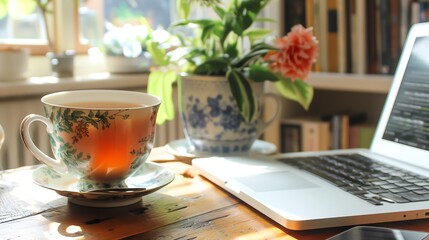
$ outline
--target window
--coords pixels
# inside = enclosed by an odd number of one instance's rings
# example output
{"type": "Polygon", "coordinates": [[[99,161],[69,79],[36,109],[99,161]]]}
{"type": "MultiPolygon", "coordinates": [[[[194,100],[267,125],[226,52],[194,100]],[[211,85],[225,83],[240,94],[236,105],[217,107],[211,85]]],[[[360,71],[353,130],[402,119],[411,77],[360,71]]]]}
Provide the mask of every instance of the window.
{"type": "MultiPolygon", "coordinates": [[[[72,45],[79,52],[85,52],[89,46],[97,46],[101,43],[104,33],[113,26],[120,27],[126,24],[147,24],[153,28],[160,26],[166,29],[173,20],[175,7],[175,0],[81,0],[75,5],[74,1],[42,0],[43,1],[51,1],[50,5],[50,9],[55,9],[57,14],[49,18],[49,26],[56,30],[53,35],[63,35],[74,36],[75,39],[72,45]],[[75,9],[69,18],[71,8],[75,9]],[[69,34],[71,30],[74,34],[69,34]]],[[[31,48],[32,54],[43,54],[48,51],[46,35],[46,31],[42,15],[36,4],[35,0],[0,0],[0,47],[24,47],[31,48]]],[[[59,36],[58,41],[69,41],[63,36],[59,36]]]]}
{"type": "Polygon", "coordinates": [[[44,25],[43,18],[39,9],[38,9],[35,1],[0,0],[0,45],[8,47],[9,45],[16,46],[33,47],[32,52],[47,51],[46,31],[44,25]]]}
{"type": "MultiPolygon", "coordinates": [[[[48,27],[55,29],[52,35],[57,36],[57,41],[63,46],[65,45],[76,50],[79,53],[86,53],[89,47],[95,46],[99,46],[102,41],[104,33],[114,26],[120,27],[126,24],[146,24],[154,29],[160,26],[167,30],[172,22],[176,22],[178,19],[176,12],[176,0],[78,0],[74,1],[66,0],[39,0],[43,2],[49,2],[49,8],[56,13],[48,17],[48,27]]],[[[48,50],[45,25],[43,19],[40,9],[37,7],[36,0],[0,0],[0,49],[11,47],[23,47],[30,48],[32,54],[45,54],[48,50]]],[[[202,8],[192,13],[193,18],[213,16],[216,15],[202,8]]]]}
{"type": "Polygon", "coordinates": [[[82,44],[86,44],[92,46],[97,46],[101,43],[104,33],[112,29],[113,28],[122,27],[127,24],[134,25],[142,25],[147,26],[153,29],[160,27],[167,29],[170,25],[174,16],[170,13],[174,12],[175,1],[167,0],[156,1],[152,0],[124,0],[120,1],[114,0],[81,0],[79,6],[79,23],[80,29],[79,42],[82,44]]]}

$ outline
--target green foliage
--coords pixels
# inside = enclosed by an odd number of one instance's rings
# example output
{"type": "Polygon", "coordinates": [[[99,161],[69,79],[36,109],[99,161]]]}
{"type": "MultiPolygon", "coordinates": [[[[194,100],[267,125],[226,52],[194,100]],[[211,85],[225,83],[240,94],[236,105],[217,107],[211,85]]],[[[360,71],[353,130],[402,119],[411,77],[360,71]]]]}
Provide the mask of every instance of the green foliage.
{"type": "Polygon", "coordinates": [[[177,80],[177,74],[173,71],[166,71],[159,70],[151,72],[148,81],[148,87],[147,92],[151,93],[160,97],[163,101],[159,108],[157,118],[156,120],[158,124],[162,124],[166,120],[170,120],[174,119],[174,103],[172,97],[173,93],[173,89],[172,87],[173,83],[177,80]]]}
{"type": "MultiPolygon", "coordinates": [[[[243,116],[246,121],[252,120],[257,114],[257,103],[251,90],[249,80],[260,82],[267,81],[275,82],[283,96],[298,102],[307,109],[312,99],[313,91],[309,85],[301,81],[293,82],[280,76],[269,69],[263,58],[269,51],[277,49],[271,45],[264,43],[263,39],[272,32],[266,29],[252,28],[255,22],[273,21],[269,19],[258,18],[258,15],[271,0],[231,0],[230,5],[226,7],[222,6],[219,1],[197,0],[177,0],[178,11],[183,20],[172,27],[176,28],[185,26],[195,30],[195,35],[189,36],[189,32],[179,31],[178,35],[183,46],[171,52],[164,52],[155,48],[149,49],[157,64],[163,68],[175,64],[174,69],[191,74],[219,76],[226,76],[232,93],[243,116]],[[215,19],[207,19],[189,20],[191,5],[196,3],[211,7],[219,18],[215,19]],[[250,43],[250,50],[244,49],[244,42],[250,43]]],[[[169,102],[172,97],[172,85],[175,81],[171,75],[166,79],[167,72],[153,71],[149,79],[148,92],[159,96],[163,99],[164,103],[159,112],[157,124],[174,117],[174,107],[164,101],[169,102]]]]}
{"type": "Polygon", "coordinates": [[[37,4],[35,0],[0,0],[0,19],[6,16],[7,15],[12,18],[17,19],[19,19],[32,13],[36,10],[37,6],[37,4]]]}
{"type": "Polygon", "coordinates": [[[295,101],[299,103],[305,110],[309,110],[308,109],[313,97],[313,88],[310,86],[305,82],[301,80],[297,80],[293,81],[289,79],[284,79],[281,81],[277,81],[275,84],[276,88],[282,96],[295,101]]]}

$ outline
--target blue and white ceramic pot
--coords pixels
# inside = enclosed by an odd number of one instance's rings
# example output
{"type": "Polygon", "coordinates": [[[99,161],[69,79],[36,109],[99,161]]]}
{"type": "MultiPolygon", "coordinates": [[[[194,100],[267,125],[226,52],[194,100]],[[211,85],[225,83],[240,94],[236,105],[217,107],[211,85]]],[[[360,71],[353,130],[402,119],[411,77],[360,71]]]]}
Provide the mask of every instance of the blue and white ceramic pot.
{"type": "Polygon", "coordinates": [[[245,122],[233,97],[226,77],[190,75],[185,75],[178,81],[179,97],[179,110],[187,141],[191,148],[190,151],[200,155],[237,155],[247,153],[256,139],[261,135],[266,128],[277,116],[280,108],[280,101],[272,94],[264,93],[263,83],[251,83],[253,91],[259,102],[258,118],[250,122],[245,122]],[[268,96],[272,97],[276,100],[277,106],[277,112],[267,121],[263,121],[262,116],[262,106],[263,99],[268,96]]]}

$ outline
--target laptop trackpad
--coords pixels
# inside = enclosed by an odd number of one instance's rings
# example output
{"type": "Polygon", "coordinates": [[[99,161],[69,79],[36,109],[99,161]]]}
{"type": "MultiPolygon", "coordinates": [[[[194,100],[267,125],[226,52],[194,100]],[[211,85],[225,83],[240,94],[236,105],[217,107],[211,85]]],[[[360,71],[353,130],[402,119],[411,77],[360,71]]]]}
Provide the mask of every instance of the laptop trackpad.
{"type": "Polygon", "coordinates": [[[257,192],[275,191],[286,190],[293,190],[307,188],[312,188],[319,187],[318,185],[307,180],[293,173],[286,171],[279,172],[271,172],[247,177],[235,178],[235,180],[257,192]]]}

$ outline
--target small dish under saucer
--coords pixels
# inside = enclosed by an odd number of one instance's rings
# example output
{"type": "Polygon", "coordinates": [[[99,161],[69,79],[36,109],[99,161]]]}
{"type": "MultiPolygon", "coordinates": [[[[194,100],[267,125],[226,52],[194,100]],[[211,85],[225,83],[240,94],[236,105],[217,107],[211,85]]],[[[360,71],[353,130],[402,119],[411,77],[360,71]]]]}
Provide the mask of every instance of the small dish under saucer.
{"type": "MultiPolygon", "coordinates": [[[[167,150],[168,151],[175,156],[179,158],[186,158],[190,159],[202,157],[211,157],[207,155],[196,154],[190,151],[190,147],[186,139],[179,139],[170,142],[165,146],[167,150]]],[[[277,147],[273,144],[269,142],[261,140],[255,140],[250,150],[250,154],[260,154],[267,155],[275,153],[277,151],[277,147]]]]}
{"type": "Polygon", "coordinates": [[[60,175],[46,165],[43,165],[33,171],[32,177],[34,182],[42,187],[56,191],[60,195],[67,197],[70,202],[80,205],[94,207],[119,207],[133,204],[141,201],[143,196],[158,190],[173,181],[175,176],[173,172],[167,168],[152,162],[147,162],[142,167],[141,171],[129,177],[125,181],[126,187],[120,189],[116,189],[112,191],[80,191],[78,187],[78,178],[70,174],[60,175]]]}

